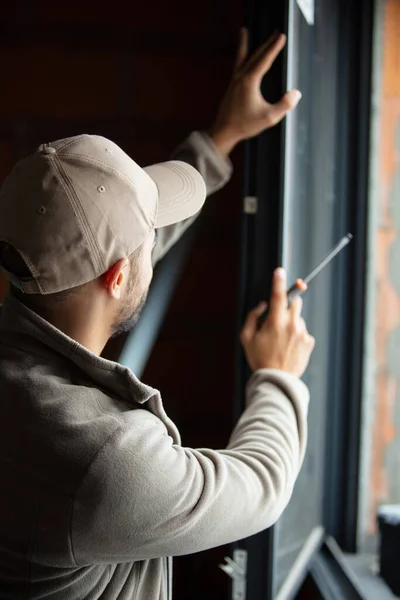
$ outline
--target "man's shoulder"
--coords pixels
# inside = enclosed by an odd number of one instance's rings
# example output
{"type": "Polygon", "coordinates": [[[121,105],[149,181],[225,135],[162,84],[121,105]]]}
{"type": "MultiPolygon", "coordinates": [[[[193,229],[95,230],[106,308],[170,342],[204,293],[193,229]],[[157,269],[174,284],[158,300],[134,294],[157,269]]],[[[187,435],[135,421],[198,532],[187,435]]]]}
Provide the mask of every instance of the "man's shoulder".
{"type": "Polygon", "coordinates": [[[107,391],[98,387],[85,372],[73,364],[59,360],[57,356],[50,359],[49,355],[33,354],[0,343],[0,394],[2,399],[0,427],[2,441],[0,445],[7,454],[15,452],[21,462],[30,461],[43,467],[43,475],[54,476],[52,469],[63,468],[67,465],[77,474],[84,472],[90,462],[108,439],[117,430],[126,428],[140,417],[140,413],[148,413],[137,405],[124,402],[107,391]],[[25,440],[22,447],[17,440],[25,440]]]}

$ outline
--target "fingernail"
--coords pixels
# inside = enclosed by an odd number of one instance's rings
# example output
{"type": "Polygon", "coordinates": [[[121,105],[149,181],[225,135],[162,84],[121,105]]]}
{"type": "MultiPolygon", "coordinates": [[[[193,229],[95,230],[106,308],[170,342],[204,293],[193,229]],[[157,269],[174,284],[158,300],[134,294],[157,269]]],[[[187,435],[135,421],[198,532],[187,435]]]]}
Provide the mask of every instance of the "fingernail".
{"type": "Polygon", "coordinates": [[[284,269],[282,268],[277,268],[275,272],[275,276],[279,279],[285,279],[286,277],[286,273],[284,269]]]}
{"type": "Polygon", "coordinates": [[[293,90],[293,98],[296,103],[297,103],[301,100],[302,96],[302,93],[298,90],[293,90]]]}
{"type": "Polygon", "coordinates": [[[265,301],[261,301],[258,306],[257,308],[260,310],[265,309],[267,306],[267,302],[265,301]]]}

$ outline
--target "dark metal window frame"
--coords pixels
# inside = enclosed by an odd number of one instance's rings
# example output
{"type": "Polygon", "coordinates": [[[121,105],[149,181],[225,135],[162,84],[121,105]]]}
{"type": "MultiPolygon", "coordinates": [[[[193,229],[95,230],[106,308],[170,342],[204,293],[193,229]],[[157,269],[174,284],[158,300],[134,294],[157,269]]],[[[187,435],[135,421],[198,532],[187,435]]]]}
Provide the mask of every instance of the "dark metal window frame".
{"type": "MultiPolygon", "coordinates": [[[[326,457],[326,472],[330,474],[325,480],[324,527],[344,552],[355,552],[357,532],[362,364],[364,340],[364,316],[366,281],[365,253],[366,249],[372,46],[374,0],[366,0],[361,7],[357,0],[340,0],[339,84],[338,88],[340,113],[336,116],[340,134],[337,162],[337,188],[341,206],[337,229],[352,231],[354,240],[347,263],[338,261],[335,268],[337,280],[343,282],[339,311],[335,308],[335,326],[341,334],[332,337],[331,358],[339,365],[332,377],[330,389],[326,457]]],[[[285,125],[283,124],[267,134],[246,144],[244,195],[268,199],[268,205],[259,202],[258,216],[244,214],[242,228],[242,251],[238,320],[238,330],[248,310],[269,293],[265,286],[282,257],[284,154],[285,125]]],[[[273,600],[275,534],[272,528],[235,545],[247,551],[247,599],[252,600],[273,600]]],[[[288,3],[267,3],[260,0],[254,0],[248,7],[247,21],[253,48],[267,37],[271,28],[287,29],[288,3]]],[[[318,576],[329,571],[331,577],[344,592],[348,585],[346,573],[338,567],[340,551],[332,553],[332,547],[325,543],[321,549],[316,546],[314,558],[309,559],[310,571],[324,597],[332,597],[318,585],[318,576]]],[[[264,91],[268,98],[276,98],[284,91],[287,66],[283,57],[274,68],[276,73],[267,78],[264,91]]],[[[241,351],[238,348],[237,391],[235,420],[243,408],[244,391],[249,372],[241,351]]],[[[293,585],[293,598],[307,573],[308,569],[302,569],[293,585]]]]}
{"type": "Polygon", "coordinates": [[[359,586],[358,582],[349,568],[334,538],[328,537],[320,550],[313,559],[310,566],[310,573],[322,597],[327,600],[336,600],[339,598],[343,600],[363,600],[364,596],[362,591],[359,586]]]}
{"type": "Polygon", "coordinates": [[[357,538],[360,432],[362,392],[366,285],[366,246],[369,170],[370,113],[371,91],[373,19],[374,11],[374,0],[365,0],[361,8],[356,0],[349,1],[343,0],[341,4],[341,51],[342,55],[340,76],[343,93],[342,101],[343,111],[336,117],[341,130],[341,146],[338,150],[339,182],[342,201],[342,224],[355,235],[351,259],[345,278],[343,273],[337,272],[338,280],[346,282],[342,289],[341,318],[341,339],[347,341],[332,347],[332,357],[341,367],[341,371],[332,383],[330,403],[331,411],[329,415],[331,438],[328,442],[327,468],[331,474],[326,495],[325,520],[327,531],[334,537],[345,552],[355,552],[357,538]],[[340,503],[334,502],[334,498],[340,498],[340,503]]]}

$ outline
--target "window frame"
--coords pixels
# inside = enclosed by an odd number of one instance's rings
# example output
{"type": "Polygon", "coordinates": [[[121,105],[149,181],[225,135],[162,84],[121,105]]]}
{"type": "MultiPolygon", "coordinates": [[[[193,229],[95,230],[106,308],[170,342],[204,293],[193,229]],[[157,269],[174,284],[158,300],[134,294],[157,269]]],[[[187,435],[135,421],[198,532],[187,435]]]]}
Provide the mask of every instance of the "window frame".
{"type": "MultiPolygon", "coordinates": [[[[342,551],[352,553],[356,551],[359,495],[360,443],[366,291],[366,258],[368,201],[372,56],[372,43],[374,19],[374,0],[366,0],[360,12],[357,0],[339,0],[339,75],[338,86],[340,114],[335,116],[340,130],[337,154],[337,186],[340,205],[337,230],[353,232],[354,239],[346,261],[337,261],[334,266],[336,280],[342,282],[340,305],[331,316],[331,328],[339,328],[340,333],[332,338],[330,351],[337,366],[332,373],[327,416],[327,440],[325,469],[330,475],[324,482],[323,526],[327,536],[332,536],[342,551]]],[[[268,197],[268,206],[259,202],[257,215],[243,213],[238,320],[238,332],[248,310],[270,291],[265,288],[275,266],[281,263],[283,251],[283,227],[285,122],[258,138],[246,143],[244,166],[244,196],[268,197]]],[[[238,543],[232,547],[247,550],[247,596],[253,600],[272,600],[276,565],[276,543],[275,526],[268,530],[238,543]]],[[[271,33],[272,26],[287,32],[290,0],[280,4],[254,0],[246,12],[251,44],[254,48],[271,33]]],[[[307,574],[318,572],[317,565],[322,563],[326,554],[326,539],[317,545],[293,580],[292,590],[284,598],[294,598],[307,574]]],[[[264,84],[264,92],[268,99],[278,97],[285,89],[288,66],[285,54],[275,66],[264,84]]],[[[245,387],[249,374],[242,352],[238,346],[234,420],[244,408],[245,387]]]]}

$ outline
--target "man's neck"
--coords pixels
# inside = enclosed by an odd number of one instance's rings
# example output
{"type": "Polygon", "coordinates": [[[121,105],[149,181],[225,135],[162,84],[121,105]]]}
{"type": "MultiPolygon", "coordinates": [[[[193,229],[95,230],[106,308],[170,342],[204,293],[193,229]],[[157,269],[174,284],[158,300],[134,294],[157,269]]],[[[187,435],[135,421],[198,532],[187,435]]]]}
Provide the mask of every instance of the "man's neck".
{"type": "Polygon", "coordinates": [[[107,319],[100,312],[96,306],[91,305],[87,302],[78,302],[73,299],[66,301],[52,307],[48,306],[35,298],[24,295],[15,294],[21,302],[66,335],[95,354],[100,356],[110,336],[110,328],[106,327],[107,319]]]}

